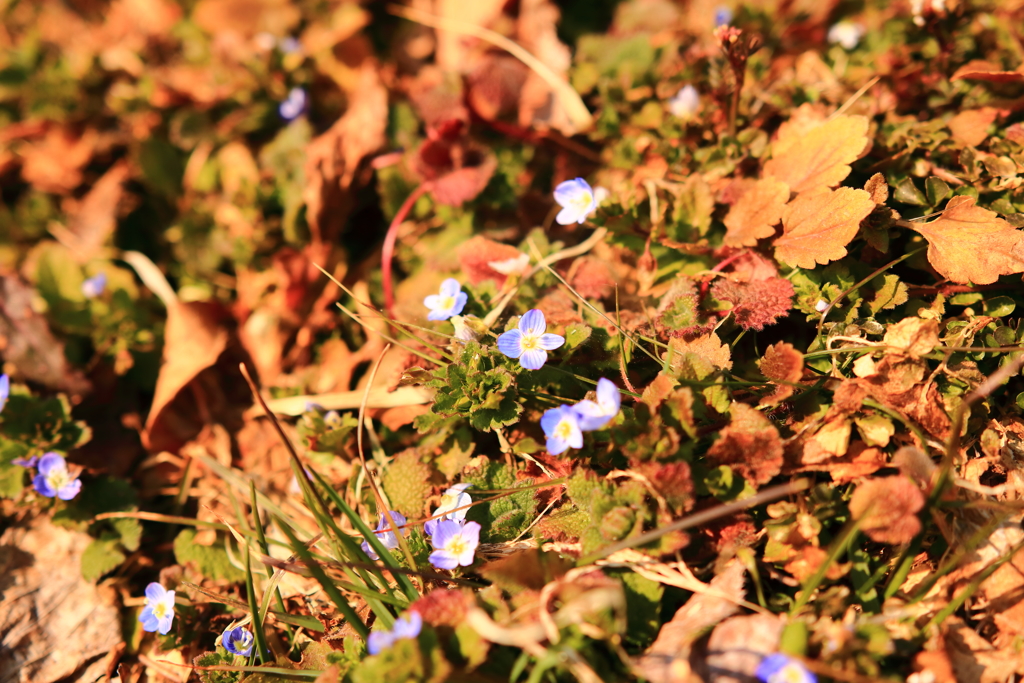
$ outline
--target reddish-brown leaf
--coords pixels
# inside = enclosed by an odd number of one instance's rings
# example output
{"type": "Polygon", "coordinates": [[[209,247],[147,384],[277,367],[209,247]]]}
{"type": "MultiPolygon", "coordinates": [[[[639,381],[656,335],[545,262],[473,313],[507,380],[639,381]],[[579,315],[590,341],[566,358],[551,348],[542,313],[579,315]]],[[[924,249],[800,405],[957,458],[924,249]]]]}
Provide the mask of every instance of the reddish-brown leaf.
{"type": "Polygon", "coordinates": [[[727,230],[723,243],[727,246],[755,246],[759,239],[772,236],[775,231],[775,226],[780,221],[784,207],[790,196],[789,186],[785,182],[770,177],[756,180],[731,208],[724,220],[727,230]]]}
{"type": "Polygon", "coordinates": [[[776,384],[774,392],[761,398],[759,405],[775,405],[789,398],[796,389],[789,384],[799,382],[803,375],[804,363],[802,354],[791,344],[784,342],[779,342],[768,347],[763,357],[758,363],[759,368],[763,375],[776,384]]]}
{"type": "Polygon", "coordinates": [[[982,60],[972,60],[956,71],[950,80],[954,81],[962,79],[979,80],[996,83],[1003,83],[1024,82],[1024,73],[1020,69],[1013,71],[1006,71],[996,64],[982,60]]]}
{"type": "Polygon", "coordinates": [[[877,542],[897,545],[911,541],[922,528],[921,521],[916,514],[924,507],[925,499],[920,488],[908,478],[901,476],[893,476],[868,480],[857,487],[849,503],[850,511],[854,519],[861,520],[860,529],[871,539],[877,542]]]}
{"type": "Polygon", "coordinates": [[[809,268],[842,258],[847,254],[846,247],[856,235],[862,220],[870,214],[876,206],[869,193],[863,190],[844,187],[837,190],[821,190],[799,196],[786,206],[782,218],[784,232],[774,243],[776,259],[791,266],[809,268]]]}
{"type": "Polygon", "coordinates": [[[783,462],[783,447],[778,431],[774,425],[757,410],[742,403],[734,402],[730,408],[731,416],[730,424],[722,430],[719,438],[710,448],[707,455],[709,460],[716,465],[727,465],[756,486],[765,483],[780,472],[783,462]]]}
{"type": "Polygon", "coordinates": [[[941,217],[930,223],[909,225],[926,238],[929,244],[927,255],[930,263],[941,275],[956,283],[992,284],[1002,275],[1024,272],[1024,246],[1021,233],[1008,222],[998,217],[994,212],[976,206],[974,197],[956,196],[949,200],[941,217]]]}
{"type": "Polygon", "coordinates": [[[457,257],[470,283],[477,284],[489,279],[501,285],[508,276],[496,270],[489,264],[518,258],[522,253],[513,246],[494,241],[478,235],[463,243],[457,250],[457,257]]]}
{"type": "Polygon", "coordinates": [[[715,299],[732,302],[733,306],[732,311],[736,321],[743,329],[761,330],[764,326],[773,324],[781,317],[785,317],[792,306],[792,298],[795,294],[792,284],[785,278],[774,278],[743,283],[723,279],[717,280],[710,290],[715,299]]]}
{"type": "Polygon", "coordinates": [[[850,164],[861,156],[868,144],[868,119],[862,116],[844,116],[835,118],[807,131],[790,129],[773,144],[773,158],[765,164],[764,175],[786,183],[793,192],[800,193],[811,190],[838,185],[851,171],[850,164]]]}
{"type": "Polygon", "coordinates": [[[998,110],[991,107],[982,107],[982,108],[962,111],[951,118],[947,125],[951,132],[954,140],[963,145],[973,147],[982,143],[988,136],[988,127],[995,121],[999,114],[998,110]]]}

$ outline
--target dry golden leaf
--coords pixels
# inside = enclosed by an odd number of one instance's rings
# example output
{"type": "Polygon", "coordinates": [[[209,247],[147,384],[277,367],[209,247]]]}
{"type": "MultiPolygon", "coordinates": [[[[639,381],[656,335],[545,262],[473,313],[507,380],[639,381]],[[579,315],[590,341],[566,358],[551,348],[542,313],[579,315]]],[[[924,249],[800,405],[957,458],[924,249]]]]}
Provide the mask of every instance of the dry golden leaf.
{"type": "Polygon", "coordinates": [[[991,107],[983,107],[979,109],[965,110],[954,116],[947,124],[952,134],[953,139],[960,144],[972,147],[979,145],[988,137],[988,127],[995,121],[999,114],[998,110],[991,107]]]}
{"type": "Polygon", "coordinates": [[[949,200],[943,213],[937,220],[926,224],[911,224],[912,228],[925,237],[929,244],[927,255],[929,263],[943,276],[956,283],[991,284],[1002,275],[1024,272],[1024,246],[1021,233],[995,213],[977,206],[973,197],[957,196],[949,200]]]}
{"type": "Polygon", "coordinates": [[[785,342],[779,342],[767,348],[763,357],[758,363],[761,373],[776,384],[774,392],[761,398],[758,405],[775,405],[787,399],[794,393],[795,389],[791,384],[796,383],[802,378],[804,365],[803,356],[793,345],[785,342]]]}
{"type": "Polygon", "coordinates": [[[864,190],[870,194],[873,201],[877,204],[885,204],[889,195],[889,187],[884,175],[880,173],[876,173],[865,183],[864,190]]]}
{"type": "Polygon", "coordinates": [[[717,369],[730,370],[732,366],[731,353],[730,348],[724,344],[715,332],[690,340],[676,337],[670,340],[670,348],[675,355],[680,355],[686,353],[693,353],[707,361],[717,369]]]}
{"type": "Polygon", "coordinates": [[[796,137],[796,132],[779,139],[775,144],[772,159],[765,164],[764,173],[766,177],[773,177],[789,185],[791,190],[798,193],[823,187],[834,187],[847,177],[851,169],[850,164],[861,156],[868,144],[868,120],[862,116],[840,116],[796,137]]]}
{"type": "Polygon", "coordinates": [[[939,344],[938,324],[937,320],[911,317],[899,321],[889,326],[884,337],[884,343],[897,353],[915,358],[920,358],[929,353],[939,344]]]}
{"type": "Polygon", "coordinates": [[[962,79],[975,80],[980,80],[997,83],[1024,82],[1024,74],[1021,70],[1023,66],[1014,71],[1004,71],[1001,66],[982,60],[973,60],[956,71],[950,80],[954,81],[962,79]]]}
{"type": "Polygon", "coordinates": [[[785,205],[791,193],[787,184],[773,178],[765,178],[755,182],[732,207],[724,220],[727,230],[724,240],[725,246],[755,246],[758,239],[772,236],[775,231],[775,226],[781,218],[785,205]]]}
{"type": "Polygon", "coordinates": [[[920,488],[904,475],[871,479],[858,486],[850,500],[849,507],[852,517],[861,521],[860,529],[873,541],[897,545],[909,542],[920,531],[922,526],[917,514],[924,506],[925,498],[920,488]]]}
{"type": "Polygon", "coordinates": [[[799,196],[784,208],[782,219],[784,233],[774,243],[776,259],[791,266],[809,268],[842,258],[847,254],[846,246],[856,235],[861,221],[875,209],[875,203],[867,191],[844,187],[837,190],[823,190],[799,196]]]}
{"type": "Polygon", "coordinates": [[[733,470],[756,486],[767,482],[780,473],[783,462],[783,445],[777,429],[772,422],[757,410],[743,403],[735,402],[730,407],[730,424],[720,431],[720,435],[707,452],[707,459],[715,465],[729,465],[733,470]]]}
{"type": "Polygon", "coordinates": [[[117,222],[117,209],[124,193],[123,184],[130,174],[127,163],[119,162],[110,168],[94,185],[81,201],[69,204],[70,223],[67,228],[52,226],[51,230],[59,240],[71,249],[76,260],[81,263],[85,263],[97,256],[115,230],[117,222]]]}

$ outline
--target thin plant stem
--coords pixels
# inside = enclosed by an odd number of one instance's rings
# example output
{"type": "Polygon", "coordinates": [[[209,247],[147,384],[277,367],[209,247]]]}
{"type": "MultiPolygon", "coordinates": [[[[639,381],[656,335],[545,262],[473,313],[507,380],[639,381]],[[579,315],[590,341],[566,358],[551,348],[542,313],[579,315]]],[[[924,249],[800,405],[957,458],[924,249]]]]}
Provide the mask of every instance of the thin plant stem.
{"type": "Polygon", "coordinates": [[[382,284],[385,300],[385,308],[389,317],[393,317],[393,308],[394,302],[392,280],[392,267],[393,255],[399,228],[418,199],[431,189],[432,183],[424,182],[412,191],[397,211],[387,231],[382,248],[381,260],[382,284]]]}

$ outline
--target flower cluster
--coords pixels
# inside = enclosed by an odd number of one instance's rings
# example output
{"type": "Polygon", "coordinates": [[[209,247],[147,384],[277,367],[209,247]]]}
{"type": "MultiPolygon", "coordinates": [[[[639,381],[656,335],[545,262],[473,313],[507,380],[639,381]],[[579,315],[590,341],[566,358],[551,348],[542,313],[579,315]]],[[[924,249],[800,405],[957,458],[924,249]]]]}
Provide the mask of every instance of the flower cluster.
{"type": "Polygon", "coordinates": [[[70,500],[76,497],[81,490],[82,484],[77,475],[70,472],[63,456],[53,452],[49,452],[38,458],[14,459],[13,463],[28,468],[37,467],[37,473],[33,480],[33,486],[38,493],[46,497],[70,500]]]}
{"type": "MultiPolygon", "coordinates": [[[[398,538],[394,530],[382,531],[384,529],[389,527],[387,520],[387,516],[381,515],[376,529],[375,534],[385,547],[389,549],[397,549],[399,546],[398,538]]],[[[402,529],[405,525],[407,521],[404,515],[392,509],[389,513],[391,518],[398,528],[398,532],[404,535],[402,529]]],[[[371,560],[378,560],[379,556],[373,550],[368,541],[364,541],[360,546],[371,560]]]]}
{"type": "Polygon", "coordinates": [[[410,611],[407,618],[397,618],[390,631],[372,631],[367,640],[367,648],[370,654],[375,655],[393,646],[396,641],[403,639],[414,639],[420,634],[422,627],[422,617],[417,611],[410,611]]]}
{"type": "Polygon", "coordinates": [[[254,643],[254,637],[252,633],[243,627],[239,626],[225,630],[220,639],[223,647],[229,652],[235,655],[247,657],[251,654],[254,643]]]}
{"type": "Polygon", "coordinates": [[[817,683],[817,678],[798,661],[780,653],[773,653],[762,660],[755,673],[756,678],[764,683],[817,683]]]}
{"type": "Polygon", "coordinates": [[[546,411],[541,419],[540,424],[545,433],[547,450],[554,455],[561,454],[569,448],[581,448],[583,444],[582,432],[602,429],[618,414],[621,404],[621,397],[618,389],[612,381],[602,377],[597,384],[596,401],[583,400],[573,406],[563,405],[546,411]]]}
{"type": "Polygon", "coordinates": [[[510,358],[519,359],[521,367],[532,370],[540,369],[545,363],[547,359],[547,351],[556,349],[562,346],[565,341],[564,337],[546,332],[546,321],[543,313],[537,309],[531,309],[522,316],[518,323],[518,329],[508,331],[500,335],[497,339],[497,346],[502,353],[510,358]]]}
{"type": "Polygon", "coordinates": [[[175,590],[168,591],[160,584],[152,581],[145,590],[145,606],[138,619],[142,624],[144,632],[158,632],[162,635],[166,635],[170,631],[175,614],[175,590]]]}

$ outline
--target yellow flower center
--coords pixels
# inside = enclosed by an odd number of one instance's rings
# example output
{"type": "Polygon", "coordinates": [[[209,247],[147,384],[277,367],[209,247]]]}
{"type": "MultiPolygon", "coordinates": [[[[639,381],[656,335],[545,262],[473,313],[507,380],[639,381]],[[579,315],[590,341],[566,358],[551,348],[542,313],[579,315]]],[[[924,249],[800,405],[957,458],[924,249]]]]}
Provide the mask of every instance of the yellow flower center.
{"type": "Polygon", "coordinates": [[[568,420],[562,420],[557,425],[554,431],[556,436],[564,440],[569,438],[574,431],[573,426],[568,420]]]}
{"type": "Polygon", "coordinates": [[[153,607],[153,615],[159,619],[163,618],[166,614],[167,610],[166,604],[162,602],[157,602],[153,607]]]}
{"type": "Polygon", "coordinates": [[[466,552],[468,548],[467,544],[460,534],[450,539],[446,545],[446,550],[453,555],[459,556],[466,552]]]}
{"type": "Polygon", "coordinates": [[[534,335],[523,334],[521,340],[521,347],[523,351],[527,351],[537,349],[539,346],[539,337],[534,335]]]}
{"type": "Polygon", "coordinates": [[[455,304],[455,297],[449,297],[441,296],[439,299],[439,303],[438,308],[442,310],[447,310],[452,308],[455,304]]]}
{"type": "Polygon", "coordinates": [[[589,192],[583,192],[572,200],[573,205],[579,210],[582,211],[590,207],[593,201],[593,195],[589,192]]]}
{"type": "Polygon", "coordinates": [[[68,471],[61,469],[53,469],[46,477],[47,481],[51,488],[57,491],[65,487],[71,480],[68,471]]]}
{"type": "Polygon", "coordinates": [[[804,683],[805,678],[800,668],[791,664],[784,667],[771,677],[772,683],[804,683]]]}

